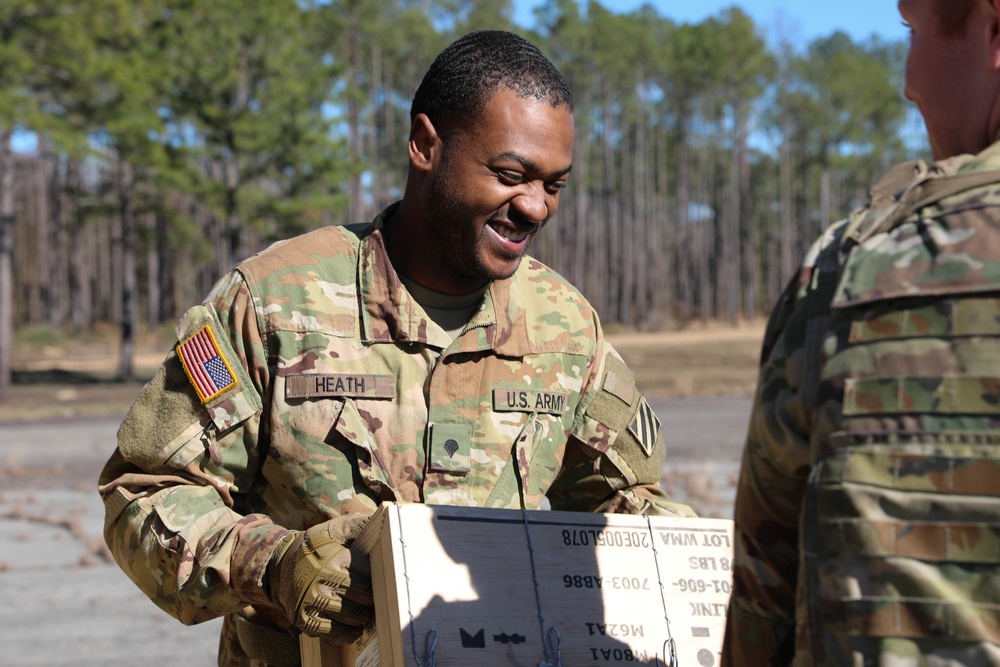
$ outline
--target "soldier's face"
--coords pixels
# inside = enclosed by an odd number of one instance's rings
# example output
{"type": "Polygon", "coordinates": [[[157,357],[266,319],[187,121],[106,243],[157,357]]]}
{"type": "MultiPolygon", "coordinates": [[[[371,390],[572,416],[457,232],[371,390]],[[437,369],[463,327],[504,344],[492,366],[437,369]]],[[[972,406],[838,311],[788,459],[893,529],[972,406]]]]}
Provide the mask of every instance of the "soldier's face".
{"type": "Polygon", "coordinates": [[[515,272],[533,237],[557,210],[560,193],[565,184],[572,166],[574,139],[573,116],[566,104],[555,108],[547,101],[523,98],[506,89],[500,89],[491,99],[480,119],[452,132],[444,142],[444,151],[430,178],[425,203],[433,238],[427,241],[438,247],[429,249],[441,259],[439,290],[456,294],[471,292],[490,281],[509,277],[515,272]]]}
{"type": "Polygon", "coordinates": [[[996,14],[990,16],[983,3],[977,1],[964,30],[952,35],[943,35],[935,9],[936,0],[898,0],[898,11],[912,33],[905,74],[907,98],[916,103],[924,120],[934,157],[940,159],[964,153],[977,153],[992,143],[1000,122],[997,106],[1000,80],[993,62],[990,21],[996,21],[996,14]]]}

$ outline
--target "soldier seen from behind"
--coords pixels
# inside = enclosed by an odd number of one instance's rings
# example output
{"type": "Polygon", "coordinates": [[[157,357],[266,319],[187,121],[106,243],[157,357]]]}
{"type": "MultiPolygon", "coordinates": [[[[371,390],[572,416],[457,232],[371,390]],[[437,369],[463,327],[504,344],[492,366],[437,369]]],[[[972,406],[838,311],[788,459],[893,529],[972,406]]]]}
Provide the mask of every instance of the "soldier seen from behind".
{"type": "Polygon", "coordinates": [[[239,265],[177,324],[178,343],[134,404],[118,432],[118,447],[100,477],[100,492],[106,507],[105,537],[118,564],[158,606],[188,625],[224,615],[219,665],[298,665],[298,632],[345,643],[357,638],[373,614],[368,558],[349,547],[370,514],[384,501],[537,509],[545,502],[560,510],[688,515],[690,508],[670,502],[659,487],[664,454],[660,423],[634,385],[633,375],[608,343],[592,306],[558,274],[525,254],[531,240],[554,214],[573,167],[574,131],[572,95],[559,71],[532,44],[510,33],[484,30],[458,39],[434,60],[412,102],[408,178],[403,198],[369,223],[321,229],[274,245],[239,265]]]}
{"type": "Polygon", "coordinates": [[[872,187],[870,204],[829,228],[815,244],[774,310],[765,336],[760,377],[743,458],[735,509],[737,561],[722,664],[731,667],[758,665],[911,665],[915,666],[1000,665],[1000,142],[1000,0],[899,0],[898,9],[911,33],[904,91],[923,115],[935,162],[912,162],[894,167],[872,187]]]}

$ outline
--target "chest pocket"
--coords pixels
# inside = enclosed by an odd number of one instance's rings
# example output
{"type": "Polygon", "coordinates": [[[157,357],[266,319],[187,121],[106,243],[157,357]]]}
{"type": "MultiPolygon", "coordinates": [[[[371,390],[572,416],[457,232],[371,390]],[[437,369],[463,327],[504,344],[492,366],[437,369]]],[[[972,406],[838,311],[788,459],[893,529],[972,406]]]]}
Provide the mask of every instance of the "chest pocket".
{"type": "Polygon", "coordinates": [[[817,457],[807,488],[803,526],[810,634],[818,664],[851,664],[858,655],[875,656],[896,651],[901,641],[918,654],[931,654],[945,644],[955,649],[974,651],[984,643],[1000,645],[1000,422],[1000,300],[957,289],[954,293],[928,298],[874,300],[835,310],[821,355],[817,457]]]}
{"type": "Polygon", "coordinates": [[[292,506],[291,498],[309,504],[313,514],[292,524],[298,525],[319,516],[333,516],[348,511],[364,511],[374,509],[380,502],[410,499],[400,497],[401,491],[393,474],[391,452],[381,452],[357,401],[350,397],[320,397],[291,400],[283,409],[280,438],[275,438],[271,444],[272,454],[265,465],[268,486],[264,492],[272,508],[292,506]]]}

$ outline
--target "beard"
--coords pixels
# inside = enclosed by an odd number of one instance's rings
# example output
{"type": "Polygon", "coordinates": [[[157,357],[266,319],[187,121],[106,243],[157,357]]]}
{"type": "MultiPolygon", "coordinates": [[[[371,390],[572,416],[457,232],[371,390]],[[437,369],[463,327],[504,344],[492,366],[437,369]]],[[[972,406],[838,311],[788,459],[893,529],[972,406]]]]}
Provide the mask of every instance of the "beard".
{"type": "Polygon", "coordinates": [[[446,152],[428,189],[427,208],[427,218],[430,222],[430,233],[435,237],[443,272],[464,282],[490,282],[511,277],[515,273],[534,236],[529,237],[522,252],[514,254],[500,251],[490,242],[488,224],[493,219],[503,220],[506,216],[505,209],[496,210],[484,219],[477,216],[452,185],[454,181],[450,176],[450,162],[446,152]],[[503,261],[491,263],[487,260],[493,255],[503,261]]]}

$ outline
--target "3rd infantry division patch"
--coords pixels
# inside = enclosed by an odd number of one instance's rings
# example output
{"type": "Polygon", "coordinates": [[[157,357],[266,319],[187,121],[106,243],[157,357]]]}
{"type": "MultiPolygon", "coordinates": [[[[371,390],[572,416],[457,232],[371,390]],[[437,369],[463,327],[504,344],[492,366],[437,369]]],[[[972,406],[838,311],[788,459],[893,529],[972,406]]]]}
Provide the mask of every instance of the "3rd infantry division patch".
{"type": "Polygon", "coordinates": [[[647,457],[651,456],[661,428],[661,423],[644,397],[641,397],[636,413],[628,429],[640,444],[647,457]]]}
{"type": "Polygon", "coordinates": [[[223,356],[209,325],[205,325],[192,336],[177,346],[177,351],[184,368],[202,403],[208,402],[237,384],[235,374],[223,356]]]}

